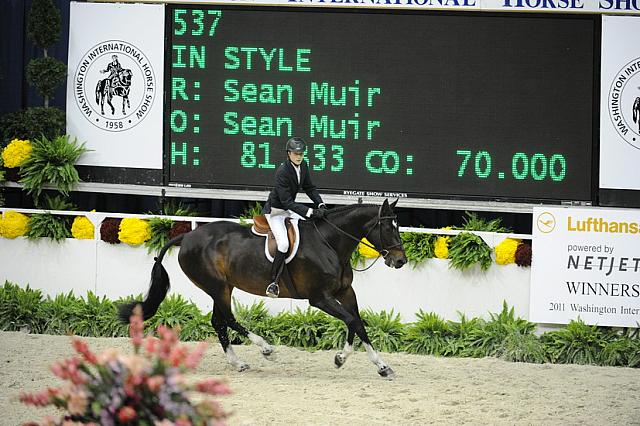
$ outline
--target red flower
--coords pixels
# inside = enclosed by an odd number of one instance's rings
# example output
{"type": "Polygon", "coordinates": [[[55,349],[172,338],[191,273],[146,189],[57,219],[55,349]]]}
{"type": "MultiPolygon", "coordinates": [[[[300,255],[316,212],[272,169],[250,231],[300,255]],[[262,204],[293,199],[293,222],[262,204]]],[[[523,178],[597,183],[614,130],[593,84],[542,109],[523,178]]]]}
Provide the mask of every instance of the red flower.
{"type": "Polygon", "coordinates": [[[137,415],[135,409],[129,406],[124,406],[118,412],[117,414],[119,422],[126,423],[136,419],[137,415]]]}

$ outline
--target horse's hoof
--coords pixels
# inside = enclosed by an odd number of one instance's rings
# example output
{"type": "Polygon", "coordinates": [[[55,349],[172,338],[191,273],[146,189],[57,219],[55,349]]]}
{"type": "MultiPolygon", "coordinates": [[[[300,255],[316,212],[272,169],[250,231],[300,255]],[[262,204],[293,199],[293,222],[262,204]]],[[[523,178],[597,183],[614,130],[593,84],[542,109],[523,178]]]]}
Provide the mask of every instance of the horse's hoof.
{"type": "Polygon", "coordinates": [[[263,348],[261,352],[264,358],[269,360],[273,360],[272,354],[274,353],[274,349],[271,347],[265,347],[267,348],[263,348]]]}
{"type": "Polygon", "coordinates": [[[245,363],[244,363],[238,366],[238,372],[243,372],[249,370],[250,368],[249,364],[245,363]]]}
{"type": "Polygon", "coordinates": [[[393,380],[395,377],[395,372],[388,366],[385,367],[378,370],[378,373],[380,376],[389,380],[393,380]]]}
{"type": "Polygon", "coordinates": [[[334,358],[334,363],[336,368],[339,368],[343,366],[346,360],[346,358],[341,354],[343,353],[337,353],[334,358]]]}

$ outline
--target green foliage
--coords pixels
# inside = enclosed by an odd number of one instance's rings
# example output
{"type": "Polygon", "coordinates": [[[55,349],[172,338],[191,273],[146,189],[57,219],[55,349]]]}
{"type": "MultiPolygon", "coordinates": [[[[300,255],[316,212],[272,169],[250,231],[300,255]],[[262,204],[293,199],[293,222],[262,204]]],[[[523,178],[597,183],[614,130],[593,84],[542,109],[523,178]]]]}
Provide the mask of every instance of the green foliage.
{"type": "Polygon", "coordinates": [[[75,296],[71,290],[68,294],[60,293],[54,299],[48,298],[43,303],[42,310],[45,320],[45,324],[42,333],[47,334],[58,334],[62,335],[71,334],[75,332],[74,328],[78,322],[79,318],[79,313],[83,311],[84,300],[75,296]]]}
{"type": "MultiPolygon", "coordinates": [[[[586,325],[581,319],[570,321],[566,328],[545,333],[541,338],[546,350],[547,357],[549,361],[554,363],[593,364],[597,364],[599,360],[599,354],[603,349],[613,338],[613,334],[602,330],[597,326],[586,325]]],[[[608,357],[613,356],[611,348],[608,357]]]]}
{"type": "Polygon", "coordinates": [[[4,115],[0,120],[0,130],[2,137],[2,141],[0,141],[0,146],[4,147],[13,139],[20,139],[33,141],[38,138],[43,137],[50,140],[55,138],[65,133],[66,125],[65,113],[60,109],[53,107],[48,108],[40,107],[33,107],[4,115]]]}
{"type": "Polygon", "coordinates": [[[366,257],[361,254],[359,250],[359,246],[356,246],[356,249],[352,252],[350,260],[351,267],[354,268],[358,268],[363,267],[366,263],[366,257]]]}
{"type": "Polygon", "coordinates": [[[72,236],[70,230],[69,217],[55,216],[47,212],[45,213],[38,213],[30,215],[28,231],[25,235],[25,237],[30,240],[35,240],[41,238],[49,238],[54,241],[59,242],[72,236]]]}
{"type": "MultiPolygon", "coordinates": [[[[523,335],[532,334],[535,329],[535,324],[520,318],[515,318],[514,308],[509,309],[505,301],[503,304],[503,310],[498,314],[490,313],[490,321],[485,321],[481,319],[476,323],[476,327],[469,329],[463,339],[464,343],[464,348],[459,355],[475,357],[496,356],[505,354],[505,349],[502,344],[508,336],[514,334],[519,334],[523,335]]],[[[512,345],[520,343],[517,338],[513,338],[513,342],[509,345],[509,351],[513,356],[518,355],[518,351],[512,345]]]]}
{"type": "MultiPolygon", "coordinates": [[[[590,364],[633,367],[640,368],[640,339],[637,328],[633,333],[619,331],[609,328],[585,325],[581,320],[573,321],[565,328],[545,333],[539,338],[534,334],[535,324],[515,316],[514,310],[504,303],[501,313],[490,313],[489,321],[479,318],[468,319],[462,314],[459,322],[445,321],[435,313],[417,312],[417,322],[402,325],[398,314],[365,310],[361,314],[373,347],[378,350],[388,352],[405,351],[410,353],[446,356],[498,357],[509,361],[539,363],[544,362],[590,364]]],[[[34,333],[75,334],[83,336],[106,337],[128,335],[128,325],[120,322],[117,315],[117,306],[141,298],[132,296],[112,302],[91,292],[84,298],[77,298],[71,292],[44,299],[40,290],[20,287],[7,281],[0,289],[0,331],[27,330],[34,333]]],[[[249,306],[241,305],[234,300],[234,316],[248,330],[263,337],[272,344],[280,344],[304,348],[308,350],[343,348],[348,330],[343,322],[314,308],[300,309],[271,316],[263,301],[249,306]]],[[[172,295],[162,303],[156,315],[146,322],[146,332],[153,332],[160,324],[180,329],[180,340],[200,341],[207,339],[215,333],[211,325],[211,314],[203,315],[195,305],[178,295],[172,295]]],[[[241,340],[236,332],[229,330],[229,337],[237,344],[241,340]]],[[[361,348],[358,338],[353,344],[361,348]]]]}
{"type": "Polygon", "coordinates": [[[277,334],[279,335],[281,344],[309,349],[315,349],[330,323],[328,315],[321,311],[310,307],[303,311],[299,307],[293,312],[284,312],[275,317],[274,322],[277,334]]]}
{"type": "Polygon", "coordinates": [[[50,210],[69,211],[77,210],[77,207],[73,204],[71,200],[58,195],[53,196],[45,195],[42,200],[38,205],[38,207],[46,210],[50,210]]]}
{"type": "Polygon", "coordinates": [[[464,212],[468,216],[463,219],[463,224],[460,229],[471,231],[488,232],[511,232],[510,228],[503,227],[501,224],[502,219],[498,218],[488,221],[484,219],[479,217],[476,213],[470,212],[464,212]]]}
{"type": "Polygon", "coordinates": [[[163,215],[170,216],[198,216],[198,212],[194,210],[191,206],[186,206],[181,202],[177,202],[172,199],[163,204],[161,211],[163,215]]]}
{"type": "Polygon", "coordinates": [[[67,72],[67,68],[65,64],[59,60],[51,57],[44,57],[31,60],[27,65],[26,74],[27,82],[36,89],[36,90],[45,100],[45,106],[48,106],[48,102],[53,96],[57,87],[66,80],[67,72]]]}
{"type": "Polygon", "coordinates": [[[144,243],[148,253],[159,252],[162,247],[167,244],[170,238],[169,234],[174,221],[170,219],[155,217],[149,219],[149,223],[151,235],[151,238],[144,243]]]}
{"type": "MultiPolygon", "coordinates": [[[[164,325],[170,328],[176,329],[180,329],[180,338],[184,340],[187,335],[184,329],[187,324],[192,321],[202,321],[202,314],[197,306],[193,303],[185,299],[180,294],[171,294],[163,301],[155,315],[145,323],[145,330],[148,332],[155,331],[160,325],[164,325]]],[[[194,333],[194,330],[189,328],[188,333],[194,333]]]]}
{"type": "Polygon", "coordinates": [[[399,314],[394,314],[393,310],[388,313],[384,310],[378,313],[376,313],[369,309],[362,311],[361,316],[364,322],[370,341],[374,348],[384,352],[395,352],[401,350],[404,337],[404,327],[401,322],[399,314]]]}
{"type": "Polygon", "coordinates": [[[128,325],[119,321],[117,314],[117,305],[104,296],[100,297],[89,291],[85,301],[81,304],[81,308],[77,313],[76,323],[74,325],[74,333],[80,336],[111,337],[117,337],[128,336],[128,325]]]}
{"type": "Polygon", "coordinates": [[[451,342],[455,336],[448,322],[443,320],[436,313],[427,313],[421,310],[416,314],[417,321],[407,326],[406,332],[404,340],[405,344],[405,351],[409,353],[436,355],[440,356],[448,353],[451,349],[451,342]]]}
{"type": "Polygon", "coordinates": [[[69,135],[64,135],[50,140],[44,136],[32,141],[33,150],[31,156],[21,167],[21,172],[24,177],[20,181],[29,194],[33,194],[36,202],[43,188],[44,184],[48,183],[54,185],[63,195],[67,196],[73,187],[80,179],[76,169],[74,165],[82,154],[88,151],[84,144],[78,145],[76,139],[69,141],[69,135]]]}
{"type": "Polygon", "coordinates": [[[27,18],[27,36],[36,46],[45,49],[58,41],[60,37],[61,25],[61,13],[52,0],[34,0],[27,18]]]}
{"type": "Polygon", "coordinates": [[[27,285],[25,289],[20,288],[19,286],[8,281],[5,281],[4,285],[0,290],[0,330],[5,331],[19,331],[26,330],[32,333],[40,333],[44,328],[44,318],[42,314],[42,292],[36,289],[32,289],[27,285]]]}
{"type": "Polygon", "coordinates": [[[434,257],[434,245],[437,235],[422,233],[404,232],[400,234],[403,244],[408,262],[414,266],[414,267],[428,259],[434,257]]]}
{"type": "Polygon", "coordinates": [[[449,242],[449,251],[450,267],[461,270],[467,269],[478,263],[479,263],[482,270],[486,270],[492,265],[491,249],[480,236],[467,232],[462,232],[457,235],[452,237],[449,242]]]}
{"type": "Polygon", "coordinates": [[[239,217],[240,224],[247,226],[251,225],[248,221],[252,220],[254,216],[262,215],[262,206],[260,202],[255,202],[255,204],[248,206],[239,217]]]}

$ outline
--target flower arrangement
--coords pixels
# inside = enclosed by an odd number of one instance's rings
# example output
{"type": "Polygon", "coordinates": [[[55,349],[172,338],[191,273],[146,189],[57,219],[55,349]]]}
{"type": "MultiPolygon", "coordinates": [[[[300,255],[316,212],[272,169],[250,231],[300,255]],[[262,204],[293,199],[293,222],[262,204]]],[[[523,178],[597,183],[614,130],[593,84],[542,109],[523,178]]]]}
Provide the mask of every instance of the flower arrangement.
{"type": "Polygon", "coordinates": [[[13,211],[6,211],[0,221],[0,236],[11,239],[25,235],[28,231],[30,218],[27,216],[21,213],[13,211]]]}
{"type": "Polygon", "coordinates": [[[195,404],[188,396],[194,392],[210,395],[222,395],[231,393],[226,384],[215,378],[209,378],[188,384],[183,374],[195,368],[202,358],[207,343],[202,342],[190,351],[185,345],[180,345],[175,332],[163,326],[158,328],[159,339],[151,336],[144,337],[142,314],[139,306],[130,318],[130,333],[134,354],[123,354],[112,348],[96,354],[90,350],[86,342],[78,338],[73,338],[72,343],[77,355],[53,364],[51,370],[57,377],[70,382],[58,388],[50,388],[34,393],[22,393],[19,398],[23,403],[36,406],[52,405],[66,411],[58,421],[51,419],[44,424],[53,425],[182,425],[206,425],[221,424],[228,415],[222,409],[216,401],[204,398],[195,404]]]}
{"type": "Polygon", "coordinates": [[[13,139],[5,148],[2,152],[2,157],[5,167],[12,168],[20,167],[31,155],[33,149],[30,141],[28,140],[13,139]]]}
{"type": "Polygon", "coordinates": [[[434,253],[437,258],[442,259],[447,259],[449,253],[448,246],[448,242],[450,238],[449,236],[439,236],[436,240],[434,244],[434,253]]]}
{"type": "Polygon", "coordinates": [[[186,221],[176,221],[172,226],[169,232],[169,238],[172,239],[182,234],[188,233],[192,230],[191,223],[186,221]]]}
{"type": "Polygon", "coordinates": [[[120,241],[133,246],[137,246],[142,244],[151,238],[151,230],[148,221],[137,218],[124,218],[120,223],[118,237],[120,241]]]}
{"type": "Polygon", "coordinates": [[[515,262],[518,266],[525,267],[530,267],[532,262],[532,251],[531,244],[525,242],[521,242],[517,248],[515,254],[515,262]]]}
{"type": "Polygon", "coordinates": [[[94,237],[95,228],[92,222],[85,216],[76,216],[72,224],[71,231],[73,237],[77,239],[93,239],[94,237]]]}
{"type": "Polygon", "coordinates": [[[108,243],[113,244],[119,244],[120,242],[118,236],[120,225],[122,219],[118,218],[107,218],[102,221],[100,229],[101,240],[108,243]]]}
{"type": "Polygon", "coordinates": [[[379,252],[369,246],[373,245],[365,238],[364,237],[358,245],[358,250],[361,255],[366,258],[376,258],[380,256],[379,252]]]}
{"type": "Polygon", "coordinates": [[[518,247],[520,243],[520,240],[511,238],[506,238],[500,243],[495,247],[496,263],[502,265],[506,265],[515,262],[515,254],[518,247]]]}

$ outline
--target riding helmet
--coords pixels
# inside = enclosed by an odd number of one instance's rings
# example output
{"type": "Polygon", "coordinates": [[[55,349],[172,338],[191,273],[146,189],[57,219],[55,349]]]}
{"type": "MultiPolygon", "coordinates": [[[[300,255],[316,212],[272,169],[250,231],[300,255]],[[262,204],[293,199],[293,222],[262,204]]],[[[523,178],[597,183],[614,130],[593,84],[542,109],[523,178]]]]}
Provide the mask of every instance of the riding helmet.
{"type": "Polygon", "coordinates": [[[287,141],[286,146],[286,151],[289,152],[300,153],[304,153],[306,149],[306,144],[302,138],[298,137],[292,137],[287,141]]]}

